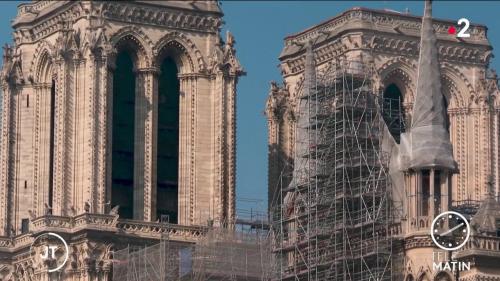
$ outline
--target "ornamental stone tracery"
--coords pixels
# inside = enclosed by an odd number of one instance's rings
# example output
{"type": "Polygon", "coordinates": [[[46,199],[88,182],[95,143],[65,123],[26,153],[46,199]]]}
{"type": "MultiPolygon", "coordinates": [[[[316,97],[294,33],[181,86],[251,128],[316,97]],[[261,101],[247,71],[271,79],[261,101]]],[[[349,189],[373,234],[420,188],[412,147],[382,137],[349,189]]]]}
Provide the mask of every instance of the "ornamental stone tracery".
{"type": "Polygon", "coordinates": [[[163,234],[179,242],[195,242],[207,231],[206,226],[212,220],[217,226],[235,221],[235,175],[236,88],[238,79],[244,72],[236,57],[234,37],[229,33],[221,40],[222,13],[216,1],[199,1],[191,6],[182,1],[149,3],[152,1],[116,2],[36,1],[19,5],[18,14],[13,23],[14,46],[5,46],[1,82],[3,95],[0,155],[0,280],[45,280],[49,277],[43,264],[26,258],[26,247],[37,233],[53,231],[71,239],[70,260],[62,272],[62,280],[104,280],[111,273],[111,251],[128,245],[158,240],[163,234]],[[121,219],[110,206],[112,117],[113,76],[116,69],[116,58],[120,51],[130,52],[133,60],[138,107],[140,138],[134,140],[141,157],[133,169],[142,184],[135,184],[135,190],[141,190],[134,220],[121,219]],[[164,225],[156,216],[156,186],[157,112],[157,95],[161,62],[165,57],[172,57],[179,70],[180,95],[179,114],[179,142],[178,225],[164,225]],[[53,184],[50,183],[49,170],[51,113],[54,117],[53,184]],[[29,234],[22,233],[22,219],[29,219],[29,234]],[[50,195],[54,197],[52,206],[48,205],[50,195]],[[4,258],[13,260],[11,264],[4,263],[4,258]]]}

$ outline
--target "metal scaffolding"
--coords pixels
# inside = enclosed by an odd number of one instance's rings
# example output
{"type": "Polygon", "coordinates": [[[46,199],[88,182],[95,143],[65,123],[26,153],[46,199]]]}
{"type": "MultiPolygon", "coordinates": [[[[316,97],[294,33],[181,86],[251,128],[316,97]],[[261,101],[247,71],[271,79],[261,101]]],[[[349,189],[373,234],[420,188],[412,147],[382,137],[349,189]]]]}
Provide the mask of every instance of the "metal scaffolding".
{"type": "Polygon", "coordinates": [[[272,273],[270,249],[268,235],[268,231],[259,232],[255,232],[251,234],[223,229],[218,228],[211,231],[200,241],[196,244],[194,254],[194,268],[193,280],[197,281],[214,280],[220,281],[245,280],[269,280],[272,273]]]}
{"type": "Polygon", "coordinates": [[[193,246],[190,244],[170,241],[167,239],[163,239],[160,243],[147,247],[140,247],[128,246],[127,248],[114,252],[113,259],[113,281],[130,281],[149,280],[154,281],[177,280],[184,280],[192,275],[192,258],[193,246]]]}
{"type": "Polygon", "coordinates": [[[270,275],[273,273],[268,235],[268,230],[257,230],[253,228],[247,232],[224,228],[212,228],[202,239],[195,244],[191,243],[185,243],[170,241],[167,236],[159,243],[152,246],[141,248],[128,247],[113,254],[113,281],[166,281],[179,280],[202,281],[214,280],[221,281],[251,281],[270,280],[270,275]]]}
{"type": "MultiPolygon", "coordinates": [[[[390,224],[390,182],[388,172],[388,156],[382,152],[381,141],[384,128],[382,96],[371,85],[372,69],[358,61],[347,61],[339,63],[333,63],[318,76],[306,73],[303,94],[299,96],[299,109],[307,112],[298,112],[295,146],[294,174],[290,185],[281,187],[279,197],[271,212],[273,249],[278,273],[277,280],[379,280],[391,280],[391,259],[392,245],[389,233],[390,224]]],[[[306,72],[308,61],[306,53],[306,72]]]]}

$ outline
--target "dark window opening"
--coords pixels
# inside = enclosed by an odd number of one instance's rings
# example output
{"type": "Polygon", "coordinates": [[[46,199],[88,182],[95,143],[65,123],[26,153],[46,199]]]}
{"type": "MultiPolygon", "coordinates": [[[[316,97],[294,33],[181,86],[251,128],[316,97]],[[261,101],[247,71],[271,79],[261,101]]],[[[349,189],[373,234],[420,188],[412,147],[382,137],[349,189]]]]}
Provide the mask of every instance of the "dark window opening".
{"type": "Polygon", "coordinates": [[[24,234],[29,232],[29,219],[25,218],[21,220],[21,233],[24,234]]]}
{"type": "Polygon", "coordinates": [[[112,197],[111,201],[112,207],[119,205],[119,213],[120,217],[129,219],[133,218],[133,197],[134,193],[133,189],[134,183],[133,177],[134,171],[134,157],[135,101],[135,76],[133,70],[133,60],[127,52],[122,52],[118,54],[116,61],[116,68],[113,78],[113,101],[112,134],[112,167],[111,171],[112,183],[112,197]]]}
{"type": "Polygon", "coordinates": [[[500,219],[496,219],[496,225],[497,233],[496,231],[497,237],[500,237],[500,219]]]}
{"type": "Polygon", "coordinates": [[[421,197],[421,216],[427,216],[429,213],[429,208],[430,188],[430,171],[428,170],[423,170],[422,173],[421,197]]]}
{"type": "Polygon", "coordinates": [[[394,138],[397,143],[401,142],[400,141],[400,137],[401,133],[405,132],[404,119],[403,108],[402,103],[403,101],[402,94],[398,87],[394,84],[390,84],[385,90],[383,96],[383,118],[388,127],[389,131],[394,138]]]}
{"type": "Polygon", "coordinates": [[[29,93],[27,96],[26,103],[26,107],[29,108],[29,93]]]}
{"type": "Polygon", "coordinates": [[[53,178],[54,168],[54,157],[55,125],[55,99],[56,91],[55,80],[52,80],[51,88],[50,103],[50,136],[49,159],[49,180],[48,201],[48,205],[53,208],[53,184],[54,176],[53,178]]]}
{"type": "Polygon", "coordinates": [[[176,64],[169,56],[161,63],[161,72],[159,77],[158,94],[158,108],[157,171],[157,218],[164,218],[167,216],[170,223],[177,223],[178,199],[178,186],[179,136],[179,99],[180,85],[177,76],[178,72],[176,64]]]}

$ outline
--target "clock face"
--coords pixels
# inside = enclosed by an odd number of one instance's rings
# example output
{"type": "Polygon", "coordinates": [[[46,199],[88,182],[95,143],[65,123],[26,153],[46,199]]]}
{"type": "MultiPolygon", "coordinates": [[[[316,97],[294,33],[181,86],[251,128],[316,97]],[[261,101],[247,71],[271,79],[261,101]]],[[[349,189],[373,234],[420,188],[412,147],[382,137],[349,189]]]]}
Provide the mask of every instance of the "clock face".
{"type": "Polygon", "coordinates": [[[431,231],[431,236],[435,244],[440,248],[446,250],[456,250],[464,246],[469,238],[470,234],[470,228],[469,224],[467,220],[464,216],[459,213],[451,211],[447,211],[442,213],[434,219],[432,224],[431,231]]]}

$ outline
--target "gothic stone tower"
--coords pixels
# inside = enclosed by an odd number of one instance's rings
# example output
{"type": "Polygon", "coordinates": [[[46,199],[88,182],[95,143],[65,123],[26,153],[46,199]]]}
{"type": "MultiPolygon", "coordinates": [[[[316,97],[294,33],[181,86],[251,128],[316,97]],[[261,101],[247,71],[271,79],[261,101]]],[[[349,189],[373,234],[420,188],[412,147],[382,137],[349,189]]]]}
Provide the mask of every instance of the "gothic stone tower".
{"type": "MultiPolygon", "coordinates": [[[[75,232],[76,225],[84,231],[91,223],[93,230],[121,231],[122,235],[133,232],[144,238],[158,238],[162,228],[158,220],[178,224],[178,230],[170,237],[183,241],[193,241],[200,232],[197,227],[212,222],[231,222],[234,218],[235,172],[235,101],[237,80],[244,72],[235,56],[234,39],[228,32],[225,43],[221,39],[222,13],[216,1],[34,1],[19,5],[17,17],[13,21],[14,46],[4,46],[1,82],[3,98],[0,157],[0,263],[10,261],[9,270],[21,278],[30,264],[25,255],[31,239],[38,233],[50,230],[69,235],[75,232]]],[[[94,249],[93,259],[103,258],[113,245],[102,243],[106,238],[87,237],[84,243],[79,239],[74,246],[79,249],[94,249]]],[[[95,267],[71,269],[92,281],[95,267]]]]}
{"type": "MultiPolygon", "coordinates": [[[[317,70],[334,61],[361,60],[372,65],[376,71],[372,79],[378,85],[385,97],[399,99],[400,103],[395,105],[401,109],[406,126],[410,124],[415,97],[421,24],[421,17],[387,11],[358,8],[352,8],[329,20],[299,33],[286,37],[284,47],[279,57],[283,81],[283,87],[273,81],[266,106],[266,114],[268,119],[269,145],[269,200],[272,204],[277,186],[287,186],[290,179],[285,176],[291,174],[294,151],[296,99],[303,85],[305,61],[305,43],[312,39],[315,43],[315,54],[317,70]]],[[[499,92],[496,73],[489,68],[492,50],[487,37],[485,25],[471,24],[469,29],[470,37],[459,40],[453,35],[448,34],[447,29],[455,21],[433,19],[433,26],[436,33],[442,91],[446,113],[446,122],[458,171],[451,178],[452,201],[457,205],[466,200],[482,200],[487,193],[489,176],[493,176],[495,194],[499,195],[500,177],[500,102],[497,97],[499,92]]],[[[400,129],[390,129],[394,137],[398,143],[405,126],[400,129]]],[[[405,195],[402,187],[394,191],[398,200],[402,202],[405,195]]]]}
{"type": "Polygon", "coordinates": [[[459,206],[468,200],[483,201],[492,181],[494,195],[499,196],[500,178],[500,101],[497,97],[500,93],[495,72],[489,68],[492,48],[489,44],[485,25],[472,24],[469,29],[470,37],[459,40],[446,32],[455,21],[434,19],[425,23],[428,30],[434,30],[435,40],[426,51],[437,57],[432,63],[433,71],[424,75],[436,75],[441,87],[433,80],[432,93],[427,92],[429,86],[419,86],[418,75],[421,34],[423,27],[422,17],[388,11],[362,8],[352,8],[329,20],[298,33],[286,37],[284,47],[279,57],[283,81],[282,87],[273,81],[265,109],[268,120],[269,144],[269,195],[270,209],[278,202],[279,188],[286,188],[291,180],[296,136],[298,97],[304,86],[307,42],[314,42],[314,54],[316,69],[319,73],[329,65],[349,61],[361,61],[374,69],[371,79],[383,96],[395,100],[390,104],[401,112],[401,116],[384,116],[395,144],[401,147],[404,141],[401,134],[411,129],[413,119],[417,118],[415,126],[426,125],[428,116],[422,113],[417,102],[420,90],[432,95],[433,99],[441,104],[443,115],[439,120],[441,125],[439,143],[452,155],[444,155],[447,161],[425,171],[421,169],[399,169],[392,185],[392,197],[397,221],[391,233],[405,242],[401,250],[411,256],[406,264],[402,260],[396,261],[399,273],[404,273],[407,280],[431,280],[450,277],[448,273],[434,272],[418,258],[422,250],[428,258],[429,249],[434,246],[427,234],[434,215],[452,206],[459,206]],[[431,200],[430,193],[439,194],[440,201],[431,200]],[[428,184],[425,189],[416,189],[425,180],[428,184]],[[426,233],[424,237],[417,234],[426,233]]]}
{"type": "MultiPolygon", "coordinates": [[[[284,47],[279,57],[281,71],[284,79],[282,87],[272,84],[266,107],[269,135],[269,193],[271,203],[280,175],[290,174],[294,148],[294,114],[297,94],[301,88],[304,80],[304,53],[306,40],[315,40],[316,49],[315,53],[317,69],[335,60],[345,60],[360,59],[373,64],[377,74],[372,78],[380,87],[386,97],[399,97],[406,125],[410,123],[416,86],[421,22],[421,18],[412,15],[364,8],[353,8],[321,24],[312,27],[302,32],[286,37],[284,47]]],[[[489,177],[493,176],[495,194],[499,195],[500,177],[500,145],[499,141],[500,127],[500,102],[497,97],[498,89],[495,72],[489,69],[489,62],[493,52],[486,34],[486,26],[471,23],[469,30],[470,37],[459,40],[447,32],[448,26],[456,24],[453,20],[435,20],[432,24],[436,33],[442,87],[447,113],[447,124],[453,149],[453,155],[458,165],[459,173],[454,174],[451,181],[453,201],[480,200],[487,194],[489,177]]],[[[396,130],[391,132],[399,140],[400,131],[396,130]]]]}

